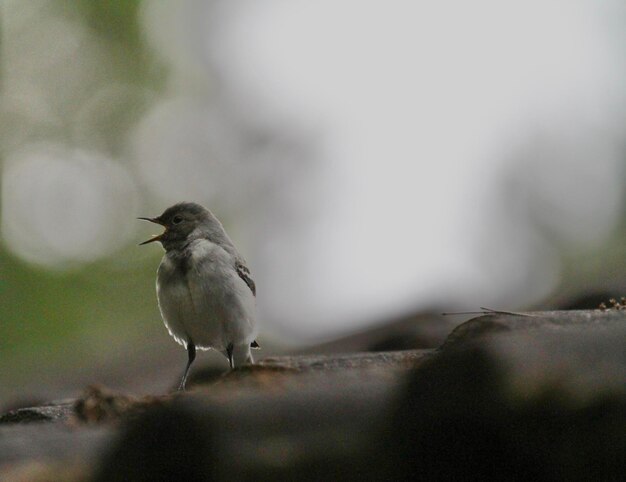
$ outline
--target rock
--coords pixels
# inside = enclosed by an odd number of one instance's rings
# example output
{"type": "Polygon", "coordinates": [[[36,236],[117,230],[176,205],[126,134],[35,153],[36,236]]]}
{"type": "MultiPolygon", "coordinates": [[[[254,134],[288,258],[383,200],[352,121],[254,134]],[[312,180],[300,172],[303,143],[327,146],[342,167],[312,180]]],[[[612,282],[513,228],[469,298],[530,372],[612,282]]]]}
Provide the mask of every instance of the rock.
{"type": "Polygon", "coordinates": [[[97,480],[263,480],[336,481],[429,479],[440,480],[490,479],[569,480],[619,480],[626,471],[626,311],[620,310],[574,312],[491,313],[458,326],[439,349],[329,355],[307,355],[269,358],[224,374],[209,373],[186,392],[141,399],[92,387],[73,405],[64,404],[65,415],[44,419],[61,423],[22,424],[5,422],[0,428],[0,464],[23,464],[31,460],[66,461],[78,459],[96,469],[97,480]],[[72,406],[71,426],[63,422],[72,406]]]}
{"type": "Polygon", "coordinates": [[[529,335],[536,335],[540,337],[547,333],[554,333],[591,331],[595,332],[611,330],[626,326],[626,311],[620,310],[582,310],[578,311],[554,311],[517,313],[495,312],[478,317],[460,325],[452,331],[440,349],[445,349],[455,344],[471,342],[486,336],[488,337],[505,332],[523,332],[529,335]]]}
{"type": "Polygon", "coordinates": [[[220,441],[210,413],[197,404],[183,402],[179,400],[165,406],[154,407],[129,422],[123,429],[118,438],[104,454],[98,466],[94,480],[98,482],[133,482],[172,481],[177,480],[195,482],[216,480],[216,472],[219,462],[217,448],[220,441]]]}
{"type": "Polygon", "coordinates": [[[86,388],[83,396],[75,401],[73,405],[74,413],[75,417],[81,422],[96,423],[118,419],[129,410],[130,406],[136,403],[136,399],[133,397],[122,395],[111,392],[104,388],[99,386],[90,386],[86,388]]]}
{"type": "Polygon", "coordinates": [[[418,479],[457,480],[466,478],[470,474],[476,480],[619,480],[626,471],[626,319],[624,311],[533,313],[527,316],[500,313],[474,319],[454,331],[436,356],[430,358],[413,372],[397,405],[390,424],[384,435],[390,449],[390,458],[395,460],[394,475],[401,478],[410,476],[418,479]]]}
{"type": "Polygon", "coordinates": [[[164,406],[150,409],[138,418],[128,422],[122,434],[104,460],[98,480],[155,480],[152,465],[167,475],[172,469],[185,474],[183,480],[234,480],[243,481],[272,480],[350,480],[363,475],[363,454],[369,452],[378,434],[377,430],[385,415],[390,393],[399,381],[397,376],[390,376],[386,370],[366,369],[325,372],[315,371],[288,376],[271,386],[258,387],[245,379],[213,385],[210,390],[193,391],[164,406]],[[146,472],[148,478],[136,474],[146,472]],[[179,454],[178,445],[184,455],[179,454]]]}
{"type": "MultiPolygon", "coordinates": [[[[89,464],[94,462],[102,447],[106,445],[113,431],[111,427],[104,426],[92,427],[73,427],[65,423],[47,423],[14,424],[0,425],[0,468],[9,465],[23,464],[30,461],[63,462],[77,460],[89,464]]],[[[0,481],[4,479],[0,475],[0,481]]]]}
{"type": "Polygon", "coordinates": [[[73,405],[76,413],[70,418],[71,428],[64,424],[47,424],[44,431],[25,431],[18,425],[6,425],[14,431],[5,437],[0,433],[0,452],[12,453],[11,462],[44,459],[55,461],[69,460],[82,455],[89,461],[97,447],[109,447],[98,469],[101,480],[143,480],[137,471],[154,476],[153,465],[165,474],[174,468],[167,463],[167,457],[173,460],[178,472],[183,471],[187,480],[203,480],[215,473],[233,480],[259,480],[259,473],[270,474],[279,479],[317,480],[347,471],[357,473],[354,464],[345,465],[346,460],[358,460],[371,446],[391,393],[405,372],[433,352],[429,350],[391,353],[372,353],[331,356],[278,357],[260,361],[257,365],[234,370],[211,384],[194,386],[189,392],[142,399],[109,392],[101,388],[91,387],[73,405]],[[185,450],[187,466],[181,466],[173,441],[185,450]],[[118,433],[110,446],[110,435],[118,433]]]}
{"type": "Polygon", "coordinates": [[[115,422],[124,418],[136,416],[154,405],[160,405],[168,402],[172,398],[167,395],[158,397],[154,396],[147,396],[139,398],[113,392],[103,387],[97,386],[90,386],[85,389],[83,396],[74,401],[73,406],[74,421],[85,423],[92,423],[115,422]]]}
{"type": "Polygon", "coordinates": [[[29,460],[23,463],[1,466],[0,471],[3,480],[13,482],[54,482],[58,481],[69,482],[86,482],[91,474],[90,469],[87,465],[79,462],[71,463],[50,462],[29,460]]]}
{"type": "Polygon", "coordinates": [[[293,370],[297,372],[303,372],[319,370],[326,371],[352,369],[367,369],[371,368],[394,369],[406,369],[414,367],[416,363],[432,352],[429,348],[419,350],[412,350],[388,352],[361,353],[326,355],[309,355],[276,357],[266,358],[255,365],[244,367],[251,370],[268,368],[282,370],[293,370]]]}
{"type": "Polygon", "coordinates": [[[70,402],[65,402],[53,404],[48,404],[36,407],[21,408],[10,411],[4,414],[0,415],[0,424],[26,423],[67,420],[73,413],[73,408],[71,400],[70,402]]]}

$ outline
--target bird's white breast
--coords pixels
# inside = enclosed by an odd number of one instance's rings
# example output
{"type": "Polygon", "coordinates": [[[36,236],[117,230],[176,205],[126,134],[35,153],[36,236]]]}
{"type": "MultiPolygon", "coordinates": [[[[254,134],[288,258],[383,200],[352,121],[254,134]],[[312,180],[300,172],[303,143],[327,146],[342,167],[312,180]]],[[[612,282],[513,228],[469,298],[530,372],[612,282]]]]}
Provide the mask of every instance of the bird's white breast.
{"type": "Polygon", "coordinates": [[[159,267],[157,279],[157,293],[159,305],[164,322],[170,333],[178,342],[185,345],[191,340],[199,348],[214,348],[223,352],[229,343],[236,345],[253,342],[255,334],[255,299],[247,285],[237,274],[231,255],[219,246],[205,239],[195,240],[190,246],[187,258],[183,262],[179,255],[167,252],[159,267]]]}

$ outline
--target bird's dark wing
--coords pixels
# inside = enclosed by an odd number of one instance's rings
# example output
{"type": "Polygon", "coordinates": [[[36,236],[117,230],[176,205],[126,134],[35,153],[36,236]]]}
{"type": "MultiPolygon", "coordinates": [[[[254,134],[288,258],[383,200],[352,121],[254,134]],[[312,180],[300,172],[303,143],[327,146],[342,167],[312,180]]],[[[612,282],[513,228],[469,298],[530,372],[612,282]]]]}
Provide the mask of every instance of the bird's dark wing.
{"type": "Polygon", "coordinates": [[[252,292],[255,297],[256,295],[256,287],[255,283],[251,277],[250,272],[246,265],[241,262],[237,262],[235,267],[238,275],[248,286],[252,292]]]}

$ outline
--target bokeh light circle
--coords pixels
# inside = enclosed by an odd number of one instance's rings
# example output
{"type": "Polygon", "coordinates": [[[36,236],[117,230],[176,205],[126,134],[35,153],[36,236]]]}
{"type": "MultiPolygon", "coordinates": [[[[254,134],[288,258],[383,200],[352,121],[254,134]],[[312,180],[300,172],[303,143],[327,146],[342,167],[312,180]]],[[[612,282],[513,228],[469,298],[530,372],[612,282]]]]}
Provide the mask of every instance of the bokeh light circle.
{"type": "Polygon", "coordinates": [[[68,149],[58,145],[40,144],[25,149],[9,157],[5,164],[2,182],[2,237],[8,249],[21,258],[30,262],[51,267],[61,268],[95,260],[112,253],[128,241],[133,228],[133,217],[129,214],[136,210],[137,192],[132,179],[124,168],[112,160],[95,153],[68,149]]]}

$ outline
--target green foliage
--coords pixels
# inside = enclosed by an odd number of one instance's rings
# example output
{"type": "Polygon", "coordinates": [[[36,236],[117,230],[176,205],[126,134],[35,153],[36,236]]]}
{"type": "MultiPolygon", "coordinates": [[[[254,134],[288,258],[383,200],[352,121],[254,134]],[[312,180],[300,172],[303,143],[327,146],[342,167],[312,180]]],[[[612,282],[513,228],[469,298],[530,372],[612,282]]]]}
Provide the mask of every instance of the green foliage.
{"type": "MultiPolygon", "coordinates": [[[[139,264],[125,268],[112,267],[110,261],[85,266],[79,270],[66,272],[56,272],[34,267],[17,261],[5,252],[0,252],[0,268],[2,275],[0,283],[0,364],[5,367],[20,365],[19,360],[33,357],[42,361],[42,352],[59,354],[59,361],[66,350],[92,352],[118,342],[123,345],[129,341],[140,337],[147,325],[161,328],[156,302],[154,283],[156,259],[150,261],[149,265],[139,264]]],[[[3,377],[24,375],[5,373],[3,377]]]]}
{"type": "Polygon", "coordinates": [[[141,0],[61,0],[62,7],[68,9],[73,9],[83,15],[87,24],[100,34],[114,40],[122,42],[129,48],[140,48],[141,37],[140,32],[138,18],[141,0]]]}

